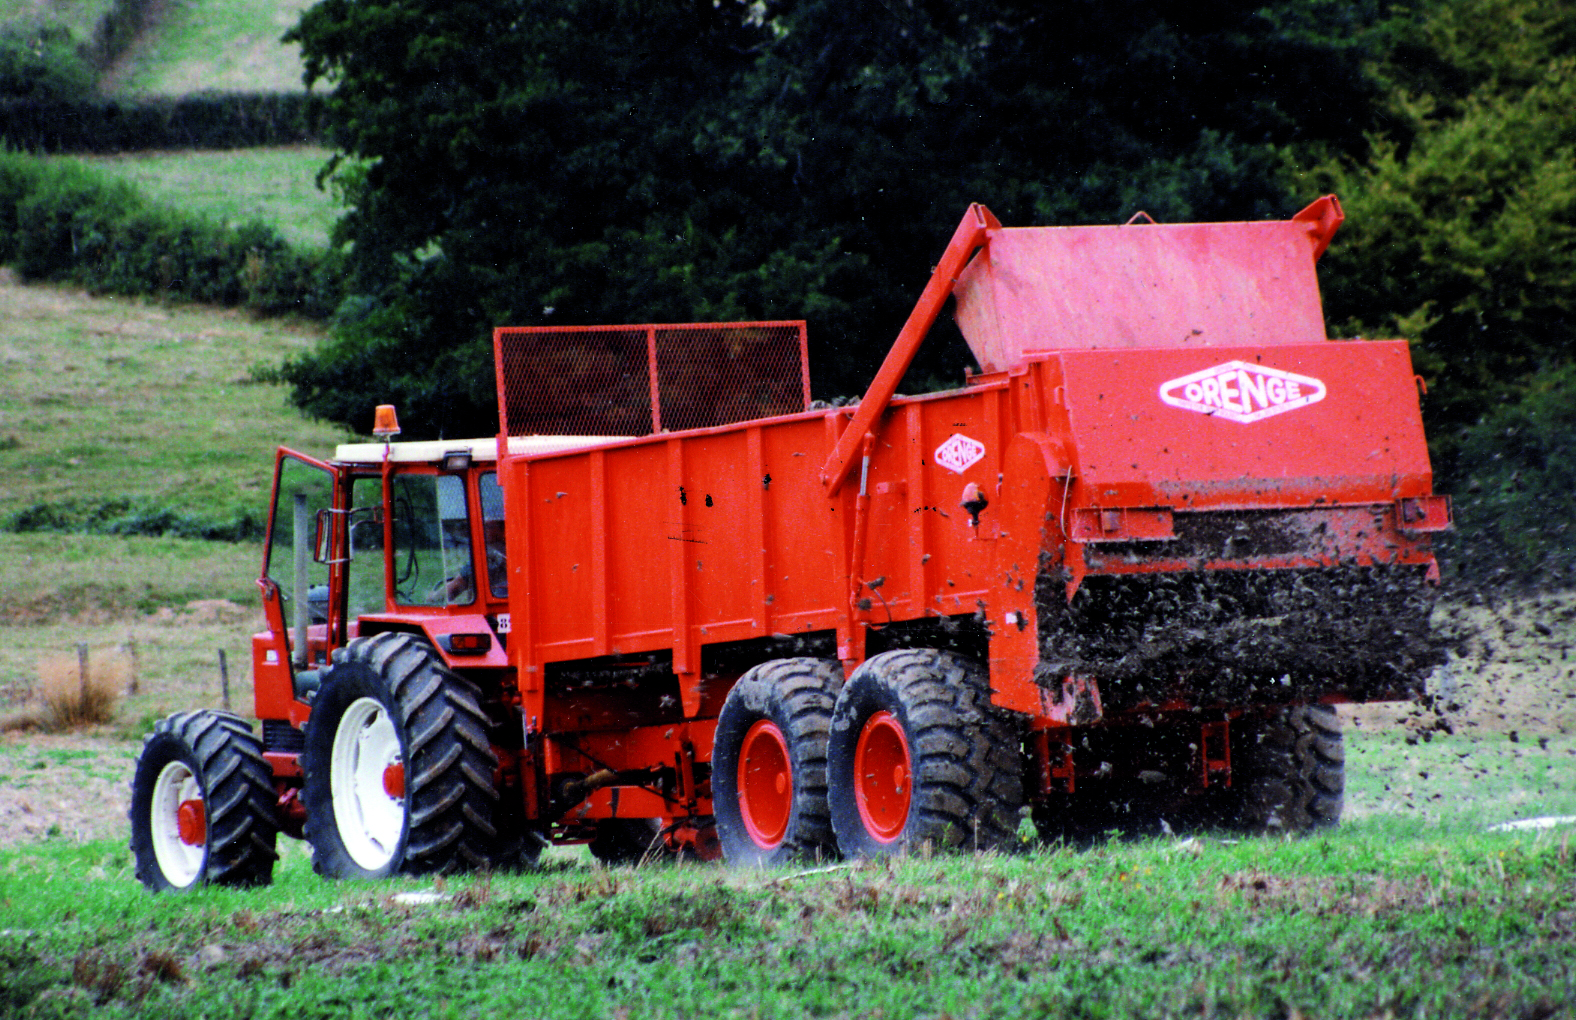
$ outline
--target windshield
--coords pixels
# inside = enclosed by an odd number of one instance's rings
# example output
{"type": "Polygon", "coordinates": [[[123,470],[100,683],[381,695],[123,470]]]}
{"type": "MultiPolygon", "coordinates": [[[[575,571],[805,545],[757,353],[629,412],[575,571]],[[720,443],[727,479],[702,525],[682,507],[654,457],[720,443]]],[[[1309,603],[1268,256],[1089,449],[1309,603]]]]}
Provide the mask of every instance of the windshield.
{"type": "Polygon", "coordinates": [[[383,554],[384,535],[383,522],[377,511],[381,508],[382,486],[379,476],[357,476],[350,480],[350,512],[348,522],[348,561],[346,575],[346,588],[348,595],[348,618],[353,619],[366,614],[383,612],[387,608],[383,554]]]}
{"type": "Polygon", "coordinates": [[[402,474],[392,480],[395,558],[394,567],[396,600],[403,605],[437,606],[472,603],[476,596],[471,551],[469,514],[463,480],[458,476],[402,474]]]}

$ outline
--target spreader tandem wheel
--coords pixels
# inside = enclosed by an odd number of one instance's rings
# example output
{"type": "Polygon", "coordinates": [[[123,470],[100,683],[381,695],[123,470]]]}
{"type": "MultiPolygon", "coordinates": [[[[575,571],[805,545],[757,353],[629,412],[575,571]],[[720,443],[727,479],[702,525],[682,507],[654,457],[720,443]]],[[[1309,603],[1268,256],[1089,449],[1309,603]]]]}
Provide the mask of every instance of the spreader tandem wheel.
{"type": "Polygon", "coordinates": [[[720,713],[714,742],[712,780],[718,834],[724,856],[730,863],[764,866],[837,857],[827,802],[827,749],[833,707],[844,678],[838,662],[805,657],[768,661],[752,668],[734,685],[720,713]]]}
{"type": "Polygon", "coordinates": [[[354,640],[338,653],[317,697],[306,729],[303,756],[306,838],[312,844],[314,869],[330,878],[376,878],[396,874],[442,873],[493,866],[500,846],[493,821],[498,795],[492,781],[496,764],[475,686],[448,670],[430,647],[411,634],[387,633],[354,640]]]}
{"type": "Polygon", "coordinates": [[[1009,717],[992,706],[986,674],[975,662],[950,652],[916,649],[885,652],[866,661],[851,676],[835,702],[828,752],[829,807],[838,845],[845,856],[886,856],[929,845],[936,849],[1003,849],[1013,846],[1023,797],[1020,738],[1009,717]]]}
{"type": "Polygon", "coordinates": [[[277,826],[271,771],[249,726],[235,715],[214,711],[196,711],[172,715],[158,722],[145,742],[134,772],[130,813],[131,847],[139,880],[152,891],[188,889],[205,883],[230,886],[262,886],[272,880],[277,826]]]}
{"type": "Polygon", "coordinates": [[[1298,834],[1337,826],[1344,800],[1344,749],[1340,721],[1333,707],[1322,705],[1295,706],[1253,723],[1245,721],[1232,727],[1233,785],[1219,819],[1226,827],[1248,832],[1298,834]]]}

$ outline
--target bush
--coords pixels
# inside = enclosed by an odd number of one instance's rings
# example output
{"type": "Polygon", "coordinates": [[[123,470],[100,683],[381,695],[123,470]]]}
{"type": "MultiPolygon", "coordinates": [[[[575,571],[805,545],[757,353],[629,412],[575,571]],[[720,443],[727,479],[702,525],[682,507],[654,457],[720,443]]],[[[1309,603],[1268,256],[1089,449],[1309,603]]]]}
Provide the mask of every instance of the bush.
{"type": "Polygon", "coordinates": [[[252,309],[271,314],[288,312],[325,319],[339,303],[339,255],[294,251],[274,229],[258,221],[235,227],[205,217],[151,204],[130,184],[108,179],[77,162],[48,162],[17,152],[0,152],[0,260],[10,263],[24,278],[74,283],[94,291],[130,295],[156,295],[252,309]]]}
{"type": "Polygon", "coordinates": [[[248,509],[231,509],[229,517],[198,517],[169,508],[122,497],[114,497],[98,501],[65,500],[51,503],[36,503],[15,512],[0,525],[0,530],[21,533],[77,533],[166,537],[236,542],[262,540],[266,530],[266,522],[260,514],[248,509]]]}
{"type": "Polygon", "coordinates": [[[8,26],[0,30],[0,96],[7,100],[61,104],[85,102],[91,97],[95,82],[95,69],[86,61],[72,40],[69,30],[57,25],[8,26]]]}
{"type": "Polygon", "coordinates": [[[1576,364],[1567,364],[1540,376],[1521,400],[1499,410],[1457,435],[1458,448],[1442,473],[1441,490],[1455,493],[1457,531],[1444,541],[1440,554],[1450,575],[1474,582],[1567,587],[1576,585],[1576,494],[1571,481],[1576,478],[1576,364]]]}
{"type": "Polygon", "coordinates": [[[83,659],[77,656],[63,655],[46,658],[39,662],[39,692],[44,706],[43,729],[56,732],[78,729],[109,722],[113,719],[121,692],[127,688],[134,674],[131,657],[122,650],[96,650],[86,660],[86,676],[83,672],[83,659]]]}
{"type": "Polygon", "coordinates": [[[9,97],[0,92],[0,140],[26,151],[50,153],[133,151],[153,149],[227,149],[317,142],[320,136],[324,98],[306,93],[220,93],[216,92],[130,102],[102,99],[70,101],[44,96],[9,97]]]}

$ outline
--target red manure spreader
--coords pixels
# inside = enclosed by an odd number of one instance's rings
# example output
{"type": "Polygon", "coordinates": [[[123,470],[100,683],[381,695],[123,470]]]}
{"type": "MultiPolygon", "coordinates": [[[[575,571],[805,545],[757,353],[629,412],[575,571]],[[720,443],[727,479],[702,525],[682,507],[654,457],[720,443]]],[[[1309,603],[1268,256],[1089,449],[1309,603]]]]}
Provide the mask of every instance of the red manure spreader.
{"type": "Polygon", "coordinates": [[[851,407],[811,406],[803,322],[499,329],[494,334],[501,431],[495,438],[399,443],[392,407],[380,410],[377,442],[342,446],[327,460],[280,449],[261,585],[267,628],[252,644],[257,733],[240,717],[206,709],[159,722],[136,764],[131,822],[138,877],[153,889],[269,882],[279,833],[308,840],[317,872],[334,878],[525,866],[550,844],[583,844],[607,863],[668,854],[754,865],[922,850],[1008,849],[1029,836],[1190,825],[1294,833],[1337,823],[1345,781],[1337,703],[1416,698],[1441,656],[1427,629],[1437,571],[1430,535],[1450,526],[1450,503],[1434,492],[1407,343],[1327,338],[1314,267],[1343,217],[1332,195],[1286,221],[1004,229],[983,206],[970,207],[869,390],[851,407]],[[897,384],[948,299],[978,366],[960,390],[897,397],[897,384]]]}

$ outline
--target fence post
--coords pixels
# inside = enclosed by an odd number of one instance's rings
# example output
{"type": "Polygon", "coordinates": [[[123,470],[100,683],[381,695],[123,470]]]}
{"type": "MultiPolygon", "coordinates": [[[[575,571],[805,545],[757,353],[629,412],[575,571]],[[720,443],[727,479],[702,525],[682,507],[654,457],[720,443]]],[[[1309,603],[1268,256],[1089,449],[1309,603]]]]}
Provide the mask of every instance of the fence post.
{"type": "Polygon", "coordinates": [[[88,703],[89,695],[89,678],[88,645],[84,643],[77,643],[77,650],[79,673],[80,695],[80,704],[85,708],[88,703]]]}
{"type": "Polygon", "coordinates": [[[225,650],[221,648],[218,652],[219,668],[221,681],[222,699],[222,705],[225,710],[230,710],[231,706],[230,690],[226,654],[225,650]]]}
{"type": "Polygon", "coordinates": [[[133,696],[139,694],[139,671],[136,640],[132,635],[128,634],[126,643],[130,667],[130,677],[127,688],[127,694],[133,696]]]}

